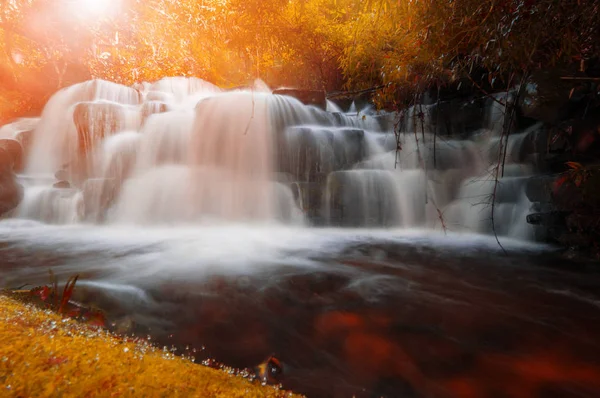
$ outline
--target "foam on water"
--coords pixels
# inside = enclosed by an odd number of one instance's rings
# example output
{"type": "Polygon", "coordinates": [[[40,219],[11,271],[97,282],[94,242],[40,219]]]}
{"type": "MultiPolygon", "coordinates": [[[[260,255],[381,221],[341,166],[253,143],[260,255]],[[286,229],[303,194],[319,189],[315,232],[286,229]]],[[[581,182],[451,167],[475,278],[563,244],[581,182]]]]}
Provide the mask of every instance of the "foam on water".
{"type": "MultiPolygon", "coordinates": [[[[343,253],[360,246],[375,246],[383,244],[412,247],[435,255],[462,256],[501,253],[493,237],[475,234],[454,234],[432,233],[426,230],[313,229],[300,227],[270,226],[259,227],[246,224],[215,224],[202,227],[192,226],[173,228],[142,228],[126,226],[88,226],[84,225],[56,226],[26,221],[7,220],[0,223],[0,243],[10,245],[11,249],[30,253],[32,268],[26,267],[13,271],[12,277],[17,280],[30,273],[45,278],[46,269],[35,269],[37,253],[48,253],[48,261],[56,258],[51,269],[62,278],[76,273],[85,272],[93,280],[121,284],[147,285],[164,279],[175,280],[199,281],[210,275],[245,275],[287,267],[302,269],[329,269],[328,260],[335,260],[343,253]]],[[[507,251],[539,253],[549,249],[545,246],[502,237],[502,243],[507,251]]]]}

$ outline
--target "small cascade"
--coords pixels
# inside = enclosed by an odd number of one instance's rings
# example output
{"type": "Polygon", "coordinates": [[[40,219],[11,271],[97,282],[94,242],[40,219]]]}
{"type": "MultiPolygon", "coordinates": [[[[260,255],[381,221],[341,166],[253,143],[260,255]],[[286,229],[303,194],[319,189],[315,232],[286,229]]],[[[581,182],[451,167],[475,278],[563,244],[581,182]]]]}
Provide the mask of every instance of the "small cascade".
{"type": "Polygon", "coordinates": [[[155,167],[165,164],[189,164],[191,136],[194,120],[194,110],[183,110],[155,114],[150,117],[141,130],[140,135],[140,144],[137,153],[136,173],[141,173],[155,167]]]}
{"type": "MultiPolygon", "coordinates": [[[[77,138],[77,130],[75,114],[76,109],[80,110],[82,118],[90,115],[82,105],[78,108],[74,106],[84,102],[107,101],[106,105],[99,105],[98,108],[102,107],[109,108],[117,113],[114,107],[107,104],[110,103],[135,106],[141,102],[141,95],[136,89],[101,80],[86,81],[61,90],[50,99],[41,116],[41,121],[34,130],[31,152],[27,166],[27,171],[34,174],[53,173],[57,170],[66,162],[70,162],[81,141],[86,142],[87,137],[77,138]]],[[[94,123],[84,127],[84,120],[79,127],[86,130],[94,128],[94,133],[102,134],[93,127],[98,126],[94,123]]],[[[101,123],[105,123],[111,126],[119,122],[103,116],[101,123]]]]}
{"type": "Polygon", "coordinates": [[[513,97],[505,94],[461,104],[445,103],[412,106],[399,114],[379,113],[368,107],[358,110],[354,102],[347,113],[332,101],[327,101],[327,111],[302,104],[298,99],[273,93],[261,80],[248,87],[225,91],[200,79],[177,77],[127,87],[98,80],[78,84],[58,92],[48,103],[39,122],[23,120],[1,128],[0,133],[8,138],[34,128],[25,172],[20,178],[25,189],[24,199],[13,215],[53,223],[87,222],[108,224],[171,225],[231,222],[258,223],[278,223],[313,226],[381,228],[439,228],[441,223],[449,230],[499,234],[529,238],[531,232],[524,217],[531,206],[525,195],[526,177],[534,172],[530,160],[540,150],[545,137],[539,125],[509,134],[507,158],[497,185],[492,177],[498,161],[504,109],[499,103],[513,97]],[[495,193],[494,224],[492,229],[490,198],[495,193]],[[463,112],[462,119],[448,121],[448,113],[463,112]],[[479,115],[481,120],[469,120],[479,115]]]}
{"type": "Polygon", "coordinates": [[[342,108],[339,106],[334,102],[330,100],[326,100],[326,111],[332,113],[337,113],[342,114],[343,112],[342,108]]]}
{"type": "Polygon", "coordinates": [[[397,185],[393,173],[386,170],[348,170],[339,171],[329,174],[326,185],[326,209],[328,222],[333,225],[352,227],[365,227],[396,226],[401,224],[400,204],[398,200],[397,185]]]}
{"type": "Polygon", "coordinates": [[[79,218],[82,199],[82,195],[78,190],[70,188],[57,188],[47,183],[24,179],[20,181],[25,188],[23,199],[21,203],[14,211],[16,217],[57,224],[69,224],[77,222],[79,218]]]}
{"type": "Polygon", "coordinates": [[[357,102],[353,101],[350,106],[350,107],[348,111],[349,114],[357,114],[358,112],[357,108],[356,103],[357,102]]]}
{"type": "Polygon", "coordinates": [[[0,127],[0,139],[18,139],[19,134],[25,132],[33,131],[36,127],[39,121],[39,118],[21,118],[9,124],[0,127]]]}

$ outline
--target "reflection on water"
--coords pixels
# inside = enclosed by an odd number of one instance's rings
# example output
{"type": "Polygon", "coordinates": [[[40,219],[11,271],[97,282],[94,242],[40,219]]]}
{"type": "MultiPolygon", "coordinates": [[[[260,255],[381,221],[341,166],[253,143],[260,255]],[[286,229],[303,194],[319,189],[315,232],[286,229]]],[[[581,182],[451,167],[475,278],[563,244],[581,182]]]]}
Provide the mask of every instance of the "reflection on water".
{"type": "Polygon", "coordinates": [[[151,334],[158,344],[196,347],[198,359],[212,358],[235,367],[252,367],[274,353],[284,365],[283,386],[313,397],[557,397],[600,396],[600,274],[560,262],[550,248],[505,239],[506,257],[492,238],[473,235],[439,235],[417,231],[380,231],[317,229],[245,225],[155,229],[79,226],[55,227],[17,219],[0,223],[0,273],[3,287],[46,283],[49,267],[63,280],[78,272],[82,278],[77,298],[109,309],[112,319],[133,321],[137,333],[151,334]]]}

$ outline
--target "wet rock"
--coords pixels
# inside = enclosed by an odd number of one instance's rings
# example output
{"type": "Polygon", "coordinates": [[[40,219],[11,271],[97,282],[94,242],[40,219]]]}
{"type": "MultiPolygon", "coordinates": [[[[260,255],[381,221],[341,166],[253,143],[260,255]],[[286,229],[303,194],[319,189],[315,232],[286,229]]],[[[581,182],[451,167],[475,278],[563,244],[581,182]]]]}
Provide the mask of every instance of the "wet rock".
{"type": "Polygon", "coordinates": [[[290,89],[292,88],[281,88],[273,91],[273,94],[278,95],[282,95],[294,97],[304,104],[307,105],[312,105],[317,107],[323,110],[326,110],[326,96],[324,91],[316,90],[290,89]]]}
{"type": "Polygon", "coordinates": [[[63,169],[61,169],[55,173],[55,178],[59,181],[68,181],[69,179],[69,174],[67,170],[63,169]]]}
{"type": "Polygon", "coordinates": [[[485,112],[485,101],[482,99],[474,99],[466,101],[458,99],[442,102],[425,107],[423,106],[423,111],[429,112],[429,119],[434,127],[437,128],[438,134],[445,135],[466,135],[483,127],[483,123],[485,112]]]}
{"type": "Polygon", "coordinates": [[[548,227],[561,226],[566,226],[566,215],[569,213],[557,211],[552,212],[540,213],[534,213],[527,216],[527,223],[534,225],[540,225],[548,227]]]}
{"type": "Polygon", "coordinates": [[[54,184],[53,185],[54,188],[65,189],[69,189],[71,188],[71,184],[67,181],[63,181],[65,180],[61,181],[60,181],[54,184]]]}
{"type": "Polygon", "coordinates": [[[13,159],[11,154],[4,149],[0,148],[0,216],[1,216],[16,208],[22,200],[24,192],[23,187],[17,183],[16,178],[12,170],[13,164],[13,159]]]}
{"type": "Polygon", "coordinates": [[[543,154],[548,151],[549,141],[549,135],[548,131],[541,123],[537,123],[523,132],[523,138],[518,149],[518,158],[520,162],[526,160],[527,156],[534,154],[543,154]]]}
{"type": "Polygon", "coordinates": [[[368,116],[373,120],[379,125],[379,130],[385,132],[392,131],[394,127],[395,119],[395,113],[385,113],[383,114],[368,116]]]}
{"type": "Polygon", "coordinates": [[[12,139],[0,139],[0,147],[8,156],[10,158],[12,170],[17,171],[21,171],[23,167],[24,163],[23,154],[23,149],[19,141],[12,139]]]}
{"type": "MultiPolygon", "coordinates": [[[[586,202],[586,194],[588,190],[583,190],[578,187],[573,177],[571,177],[568,173],[564,173],[557,176],[555,180],[550,187],[552,194],[552,203],[560,209],[569,210],[576,208],[577,206],[586,202]]],[[[593,182],[590,186],[594,187],[593,182]]]]}
{"type": "Polygon", "coordinates": [[[320,225],[324,223],[324,218],[322,206],[323,193],[324,184],[320,183],[300,182],[293,182],[290,186],[297,205],[312,223],[320,225]]]}
{"type": "Polygon", "coordinates": [[[554,123],[566,117],[569,111],[569,95],[572,85],[568,82],[560,79],[569,73],[556,69],[548,69],[539,71],[531,76],[526,84],[524,94],[521,98],[520,103],[520,108],[524,116],[544,122],[549,123],[554,123]]]}
{"type": "Polygon", "coordinates": [[[558,138],[566,141],[565,146],[572,152],[580,156],[588,157],[588,163],[595,161],[600,155],[600,113],[591,109],[587,117],[575,119],[558,138]]]}
{"type": "Polygon", "coordinates": [[[363,130],[350,128],[333,129],[320,127],[316,128],[310,127],[294,127],[287,130],[284,145],[280,150],[281,156],[280,164],[281,171],[288,172],[301,182],[324,182],[330,172],[347,169],[364,159],[366,152],[366,146],[363,130]]]}
{"type": "Polygon", "coordinates": [[[525,192],[527,197],[531,202],[535,202],[548,203],[552,202],[552,189],[553,185],[556,180],[556,175],[542,175],[528,178],[526,183],[525,192]]]}
{"type": "Polygon", "coordinates": [[[15,179],[0,178],[0,216],[1,216],[17,208],[21,201],[23,197],[24,192],[23,187],[14,180],[15,179]]]}
{"type": "MultiPolygon", "coordinates": [[[[36,127],[40,119],[38,118],[21,118],[9,124],[0,127],[0,139],[13,139],[17,141],[21,144],[23,154],[22,155],[21,165],[24,165],[32,144],[33,134],[36,127]]],[[[16,168],[21,169],[21,166],[16,168]]]]}
{"type": "Polygon", "coordinates": [[[77,130],[78,136],[79,148],[81,152],[85,153],[91,150],[97,142],[107,136],[115,133],[126,127],[125,118],[125,109],[120,105],[115,103],[101,102],[83,102],[75,106],[73,118],[77,130]]]}
{"type": "Polygon", "coordinates": [[[531,164],[535,166],[535,170],[541,173],[558,174],[568,171],[570,169],[567,162],[574,162],[582,164],[584,166],[595,162],[595,158],[589,156],[569,153],[553,153],[549,154],[540,154],[534,155],[528,158],[530,160],[531,164]]]}
{"type": "Polygon", "coordinates": [[[173,98],[172,94],[167,93],[158,91],[151,91],[146,94],[146,101],[149,102],[154,102],[165,103],[169,102],[173,100],[173,98]]]}
{"type": "Polygon", "coordinates": [[[267,360],[255,367],[255,371],[256,377],[264,383],[271,384],[275,384],[280,383],[284,375],[284,369],[282,363],[275,356],[270,356],[267,360]]]}
{"type": "Polygon", "coordinates": [[[143,104],[141,112],[143,122],[145,122],[149,116],[159,113],[163,113],[169,111],[169,107],[168,107],[167,103],[159,101],[148,101],[143,104]]]}
{"type": "MultiPolygon", "coordinates": [[[[513,133],[509,135],[506,156],[504,156],[504,148],[502,154],[503,160],[505,157],[506,163],[525,163],[532,159],[532,156],[539,154],[545,155],[548,152],[549,141],[548,138],[548,131],[540,122],[519,133],[513,133]]],[[[498,163],[500,146],[500,136],[491,139],[488,149],[488,161],[494,164],[498,163]]],[[[503,137],[502,146],[504,147],[505,140],[503,137]]],[[[543,160],[546,156],[542,156],[539,160],[543,160]]]]}

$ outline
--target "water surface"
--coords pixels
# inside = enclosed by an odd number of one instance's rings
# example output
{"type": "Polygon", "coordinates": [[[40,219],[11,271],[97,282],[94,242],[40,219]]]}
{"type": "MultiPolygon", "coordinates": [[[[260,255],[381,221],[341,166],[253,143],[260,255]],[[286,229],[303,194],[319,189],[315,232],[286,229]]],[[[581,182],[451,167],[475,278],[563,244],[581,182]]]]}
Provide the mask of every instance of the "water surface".
{"type": "Polygon", "coordinates": [[[502,238],[505,255],[493,237],[414,230],[311,229],[270,225],[240,225],[224,224],[170,228],[109,227],[80,225],[52,226],[24,220],[7,220],[0,223],[0,276],[5,287],[47,283],[49,268],[63,281],[73,274],[81,274],[77,299],[108,309],[112,320],[131,320],[135,333],[151,335],[158,344],[189,349],[200,360],[211,358],[237,368],[253,367],[274,353],[284,364],[283,386],[312,397],[589,397],[600,396],[600,343],[600,274],[592,268],[564,262],[550,247],[502,238]]]}

